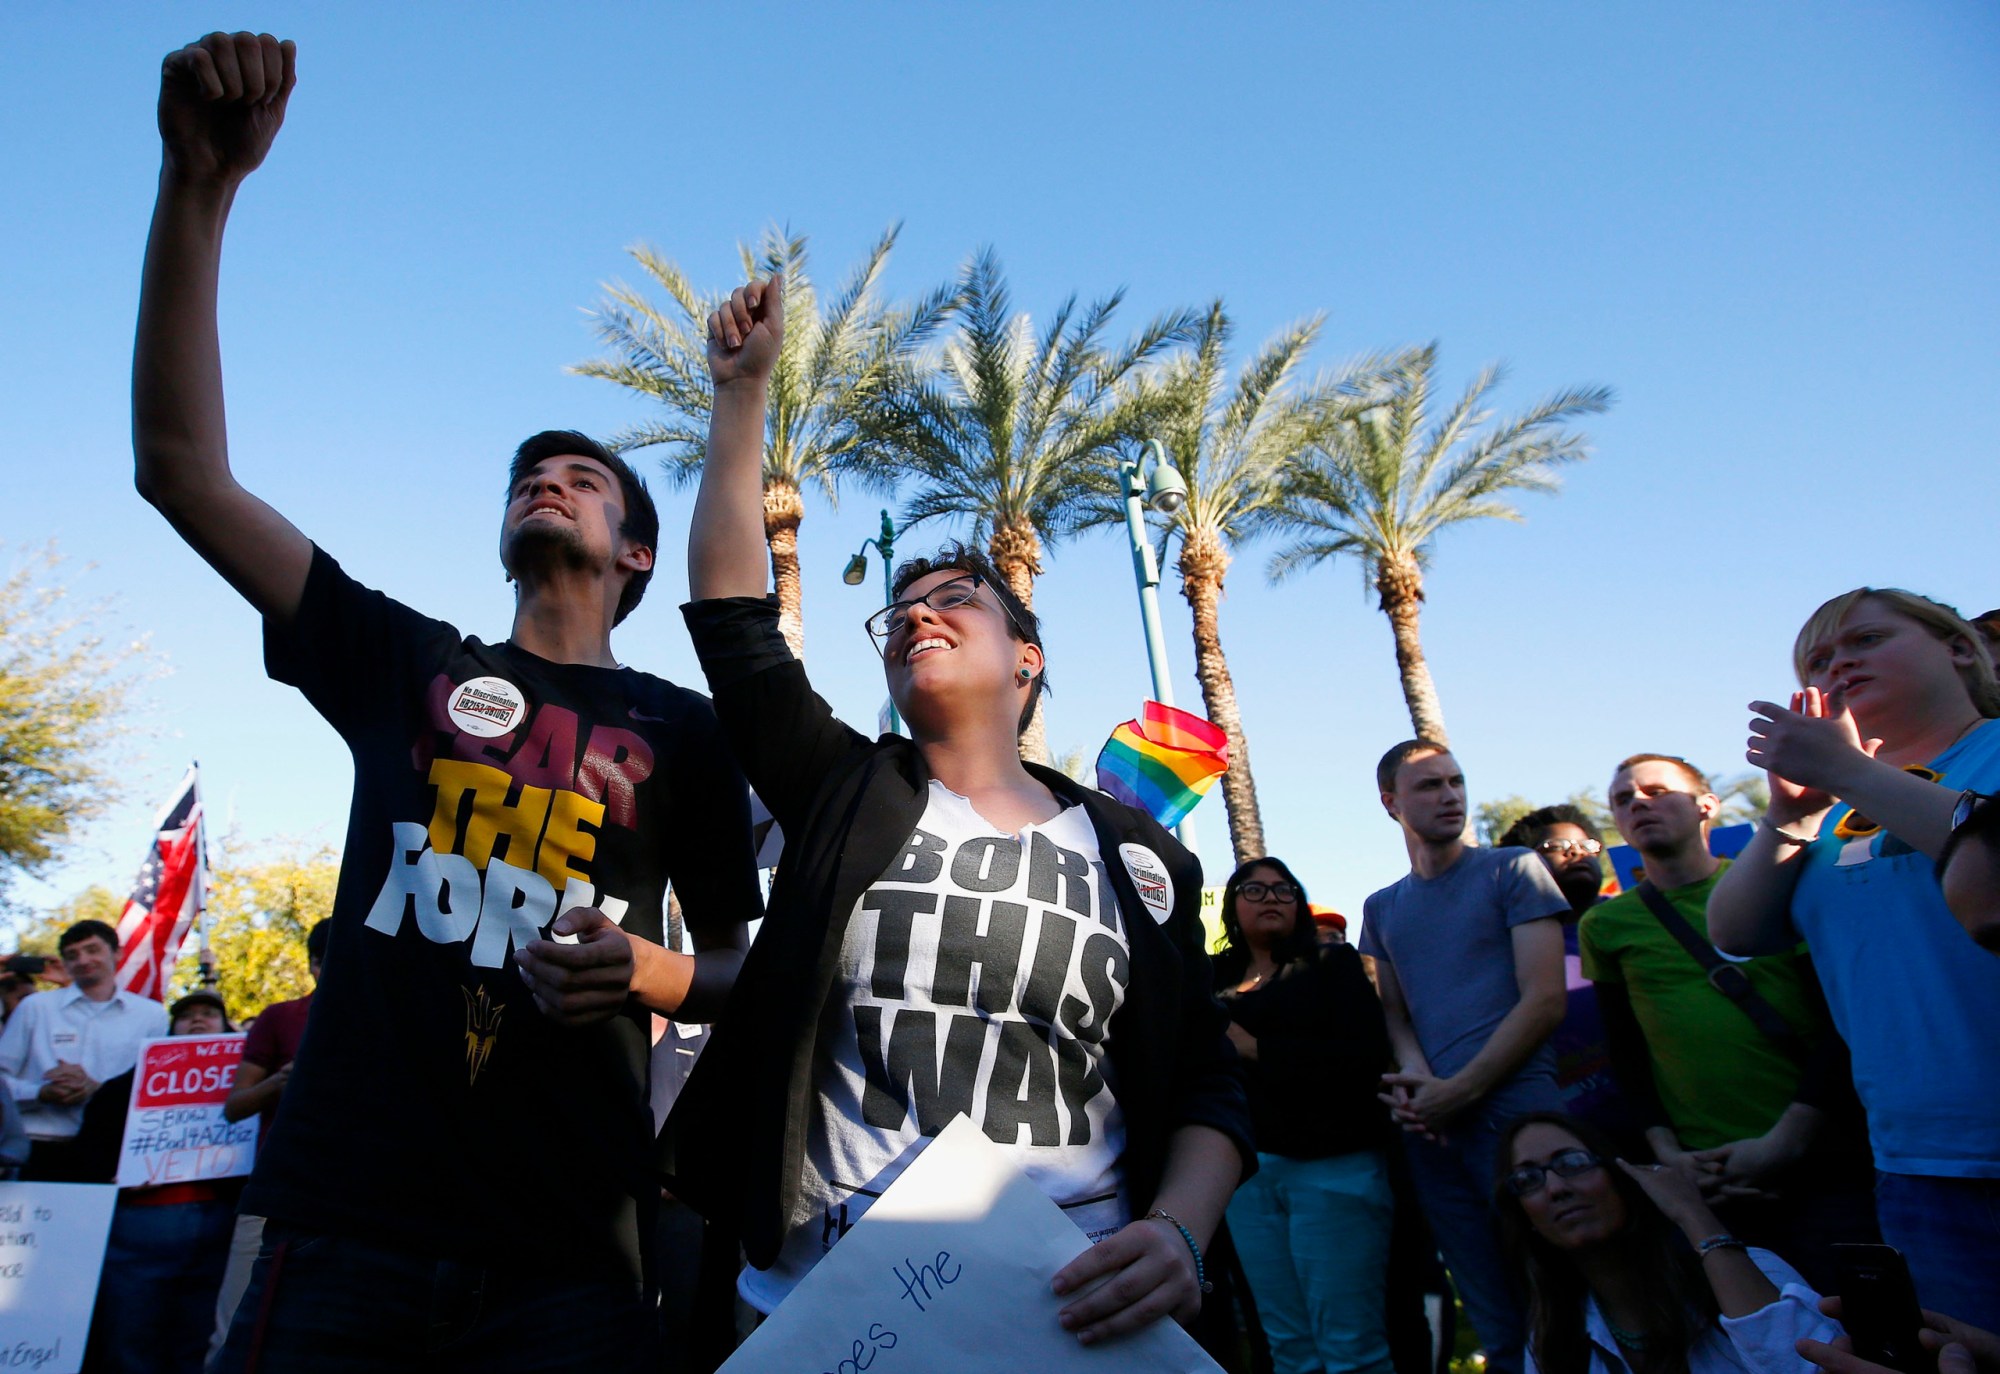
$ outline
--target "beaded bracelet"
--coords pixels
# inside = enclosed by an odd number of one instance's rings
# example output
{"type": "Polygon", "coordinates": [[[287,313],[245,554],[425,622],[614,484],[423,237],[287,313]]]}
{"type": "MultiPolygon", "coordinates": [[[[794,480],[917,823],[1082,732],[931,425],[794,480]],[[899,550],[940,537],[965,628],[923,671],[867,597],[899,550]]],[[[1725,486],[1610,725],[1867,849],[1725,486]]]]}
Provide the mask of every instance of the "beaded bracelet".
{"type": "Polygon", "coordinates": [[[1196,1278],[1199,1291],[1205,1295],[1213,1292],[1214,1284],[1205,1278],[1205,1266],[1201,1250],[1190,1230],[1176,1218],[1163,1210],[1156,1208],[1147,1214],[1147,1219],[1165,1220],[1178,1231],[1192,1254],[1196,1269],[1196,1278]]]}
{"type": "Polygon", "coordinates": [[[1704,1257],[1716,1250],[1732,1248],[1737,1249],[1748,1249],[1746,1243],[1725,1232],[1707,1238],[1699,1242],[1695,1247],[1698,1254],[1704,1257]]]}

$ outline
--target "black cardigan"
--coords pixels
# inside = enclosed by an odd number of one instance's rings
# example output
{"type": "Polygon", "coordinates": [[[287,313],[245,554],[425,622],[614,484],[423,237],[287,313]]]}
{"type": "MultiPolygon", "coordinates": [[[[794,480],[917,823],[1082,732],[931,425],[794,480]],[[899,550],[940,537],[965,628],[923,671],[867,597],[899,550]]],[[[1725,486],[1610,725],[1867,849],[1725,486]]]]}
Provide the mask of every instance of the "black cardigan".
{"type": "MultiPolygon", "coordinates": [[[[673,1193],[739,1236],[752,1265],[773,1264],[798,1201],[818,1048],[847,921],[864,890],[887,868],[922,817],[931,777],[915,744],[895,734],[870,740],[836,720],[779,634],[774,597],[696,601],[682,608],[723,726],[748,780],[785,833],[785,844],[764,922],[722,1015],[661,1135],[660,1162],[673,1193]]],[[[1199,914],[1200,864],[1151,818],[1049,769],[1030,766],[1037,779],[1066,801],[1085,807],[1107,861],[1126,843],[1144,844],[1169,867],[1176,902],[1163,924],[1142,904],[1122,863],[1105,863],[1130,943],[1130,982],[1105,1041],[1128,1142],[1121,1162],[1134,1211],[1150,1209],[1162,1175],[1170,1133],[1181,1125],[1210,1125],[1236,1142],[1246,1176],[1256,1168],[1246,1103],[1226,1034],[1226,1015],[1213,997],[1199,914]]]]}

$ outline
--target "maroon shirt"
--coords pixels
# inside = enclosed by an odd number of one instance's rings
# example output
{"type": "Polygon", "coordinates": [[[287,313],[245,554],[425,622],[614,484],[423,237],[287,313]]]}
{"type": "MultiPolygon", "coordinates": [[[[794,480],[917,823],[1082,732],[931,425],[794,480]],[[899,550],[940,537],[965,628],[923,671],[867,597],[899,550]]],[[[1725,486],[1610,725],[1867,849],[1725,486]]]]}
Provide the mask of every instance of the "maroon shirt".
{"type": "MultiPolygon", "coordinates": [[[[312,997],[310,993],[304,997],[270,1005],[256,1018],[247,1034],[242,1058],[244,1063],[256,1064],[269,1076],[293,1061],[296,1055],[305,1030],[312,997]]],[[[260,1148],[275,1116],[276,1103],[260,1113],[259,1144],[260,1148]]]]}

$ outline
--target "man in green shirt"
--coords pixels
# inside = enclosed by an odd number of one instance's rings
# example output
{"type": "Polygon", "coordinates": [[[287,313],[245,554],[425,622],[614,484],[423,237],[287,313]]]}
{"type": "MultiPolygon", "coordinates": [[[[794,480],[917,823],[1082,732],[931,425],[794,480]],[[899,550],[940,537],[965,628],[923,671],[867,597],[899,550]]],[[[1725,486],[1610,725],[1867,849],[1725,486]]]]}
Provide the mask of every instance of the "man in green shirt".
{"type": "MultiPolygon", "coordinates": [[[[1844,1052],[1823,1011],[1816,977],[1804,949],[1730,963],[1725,981],[1738,974],[1769,1012],[1754,1013],[1718,988],[1709,972],[1636,890],[1610,899],[1585,913],[1578,933],[1583,973],[1596,984],[1615,1069],[1658,1162],[1689,1174],[1741,1238],[1777,1251],[1823,1290],[1830,1277],[1830,1243],[1874,1238],[1869,1162],[1853,1148],[1856,1131],[1833,1128],[1852,1105],[1844,1052]]],[[[1608,796],[1618,831],[1642,855],[1644,875],[1705,945],[1707,897],[1728,863],[1709,854],[1708,833],[1721,803],[1700,771],[1674,755],[1639,754],[1618,765],[1608,796]]]]}

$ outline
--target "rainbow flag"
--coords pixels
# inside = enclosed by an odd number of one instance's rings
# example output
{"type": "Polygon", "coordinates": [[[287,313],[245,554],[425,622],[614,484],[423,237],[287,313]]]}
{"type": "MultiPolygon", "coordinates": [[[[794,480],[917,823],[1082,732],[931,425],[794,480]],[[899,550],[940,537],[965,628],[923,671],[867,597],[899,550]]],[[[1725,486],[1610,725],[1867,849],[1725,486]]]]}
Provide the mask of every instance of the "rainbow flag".
{"type": "Polygon", "coordinates": [[[1139,718],[1117,726],[1096,761],[1099,788],[1124,803],[1147,812],[1167,828],[1177,825],[1196,805],[1228,767],[1228,745],[1224,732],[1200,716],[1149,700],[1144,702],[1139,718]]]}

